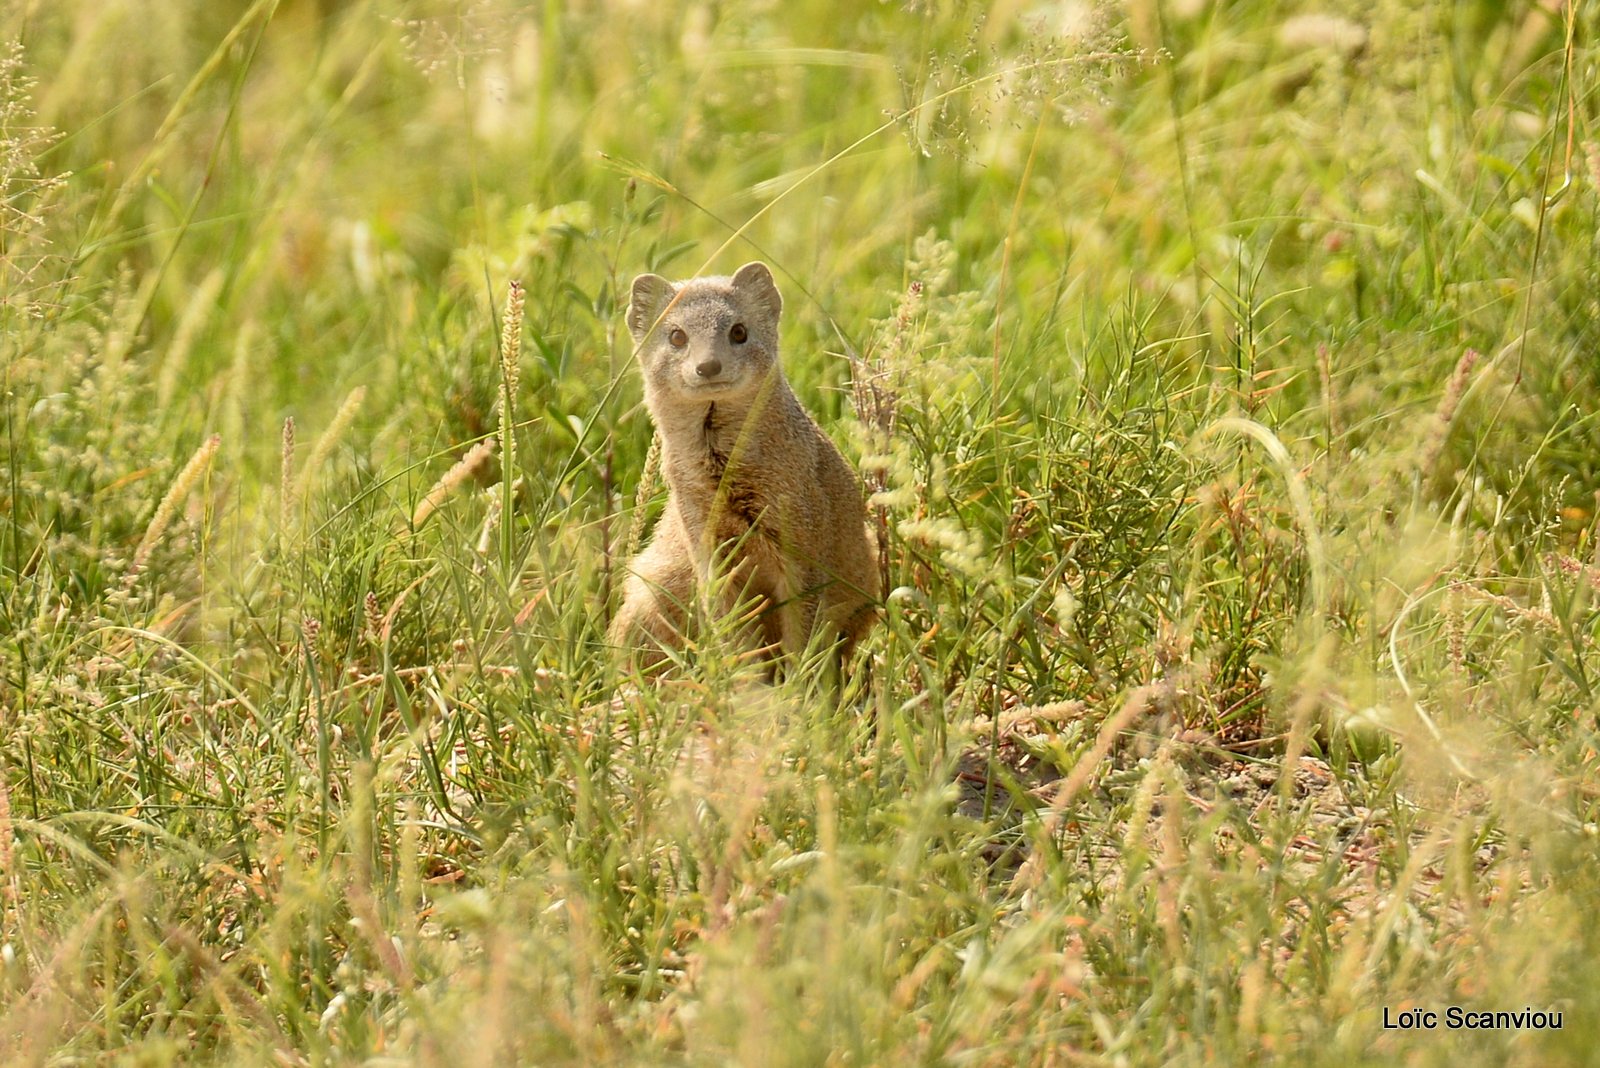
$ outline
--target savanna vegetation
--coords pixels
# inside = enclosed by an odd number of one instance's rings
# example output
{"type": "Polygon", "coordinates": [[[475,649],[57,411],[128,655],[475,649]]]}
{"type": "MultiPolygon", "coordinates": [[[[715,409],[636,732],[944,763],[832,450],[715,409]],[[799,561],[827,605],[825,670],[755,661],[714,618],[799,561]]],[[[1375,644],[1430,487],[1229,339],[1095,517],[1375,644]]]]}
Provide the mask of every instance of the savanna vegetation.
{"type": "Polygon", "coordinates": [[[1600,5],[1569,0],[1129,0],[1125,3],[509,0],[7,0],[0,17],[0,1053],[4,1064],[695,1064],[1584,1064],[1600,1044],[1600,413],[1600,5]],[[723,272],[762,258],[785,291],[785,368],[798,393],[864,475],[890,594],[848,680],[797,669],[775,684],[712,630],[662,679],[630,676],[603,641],[625,562],[663,503],[623,309],[633,275],[723,272]],[[1561,1030],[1450,1031],[1447,1007],[1561,1012],[1561,1030]],[[1439,1010],[1436,1031],[1385,1030],[1384,1011],[1439,1010]]]}

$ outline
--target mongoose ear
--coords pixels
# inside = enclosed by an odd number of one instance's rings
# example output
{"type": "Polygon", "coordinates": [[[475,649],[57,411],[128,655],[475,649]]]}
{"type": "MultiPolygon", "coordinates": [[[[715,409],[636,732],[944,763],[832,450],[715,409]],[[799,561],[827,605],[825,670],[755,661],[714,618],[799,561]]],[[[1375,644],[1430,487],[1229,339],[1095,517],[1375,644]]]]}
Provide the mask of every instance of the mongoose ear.
{"type": "Polygon", "coordinates": [[[645,334],[653,327],[673,295],[674,287],[668,280],[660,276],[648,273],[639,276],[633,281],[630,307],[627,316],[628,327],[637,340],[642,340],[645,334]]]}
{"type": "Polygon", "coordinates": [[[782,299],[769,269],[763,262],[753,261],[739,268],[732,277],[732,284],[735,290],[747,299],[752,300],[769,312],[775,320],[782,310],[782,299]]]}

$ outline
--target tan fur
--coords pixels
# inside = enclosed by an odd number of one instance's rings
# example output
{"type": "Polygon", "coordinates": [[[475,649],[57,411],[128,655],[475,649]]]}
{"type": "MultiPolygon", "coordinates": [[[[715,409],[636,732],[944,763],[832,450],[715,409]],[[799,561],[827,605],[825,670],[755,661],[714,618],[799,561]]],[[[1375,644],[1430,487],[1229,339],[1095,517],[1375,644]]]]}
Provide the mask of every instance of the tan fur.
{"type": "Polygon", "coordinates": [[[753,612],[754,640],[774,653],[799,654],[818,628],[825,639],[838,639],[845,655],[873,622],[881,594],[876,557],[856,474],[794,396],[778,363],[778,322],[782,301],[766,265],[751,262],[730,277],[698,278],[675,284],[652,274],[634,281],[628,323],[640,351],[646,402],[661,439],[662,469],[669,487],[669,501],[650,543],[631,564],[622,606],[610,629],[610,641],[658,662],[663,648],[680,645],[713,574],[727,577],[722,602],[704,606],[715,612],[753,612]]]}

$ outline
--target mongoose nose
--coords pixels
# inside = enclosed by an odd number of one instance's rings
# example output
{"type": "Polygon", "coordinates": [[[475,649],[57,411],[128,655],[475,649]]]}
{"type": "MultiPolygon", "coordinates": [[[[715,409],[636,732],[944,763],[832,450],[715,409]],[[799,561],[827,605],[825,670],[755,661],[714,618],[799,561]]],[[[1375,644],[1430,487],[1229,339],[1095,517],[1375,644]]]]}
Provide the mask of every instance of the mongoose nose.
{"type": "Polygon", "coordinates": [[[704,378],[713,378],[720,374],[722,367],[721,361],[717,359],[713,358],[701,362],[697,364],[695,369],[698,376],[704,378]]]}

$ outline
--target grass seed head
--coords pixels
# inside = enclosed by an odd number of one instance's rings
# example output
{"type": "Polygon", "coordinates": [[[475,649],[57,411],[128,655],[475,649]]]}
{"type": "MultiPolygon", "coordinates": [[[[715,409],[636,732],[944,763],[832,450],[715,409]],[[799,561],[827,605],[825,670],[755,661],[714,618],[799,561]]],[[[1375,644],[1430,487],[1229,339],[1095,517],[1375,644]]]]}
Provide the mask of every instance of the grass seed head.
{"type": "Polygon", "coordinates": [[[1420,469],[1425,477],[1433,472],[1441,457],[1452,424],[1479,356],[1477,350],[1467,349],[1459,360],[1436,409],[1431,431],[1423,451],[1420,469]]]}
{"type": "Polygon", "coordinates": [[[381,643],[384,620],[383,613],[379,599],[374,591],[368,590],[363,598],[364,636],[369,643],[376,645],[381,643]]]}
{"type": "Polygon", "coordinates": [[[419,503],[413,513],[411,524],[413,529],[419,528],[457,488],[464,481],[475,474],[495,452],[498,443],[492,438],[486,438],[475,445],[441,476],[419,503]]]}
{"type": "Polygon", "coordinates": [[[297,488],[297,495],[304,495],[317,471],[326,460],[358,413],[366,395],[366,385],[360,385],[351,390],[327,428],[317,441],[302,473],[297,488]]]}
{"type": "Polygon", "coordinates": [[[288,531],[291,525],[294,504],[293,465],[295,446],[295,423],[292,416],[287,416],[284,421],[281,440],[280,485],[280,531],[288,531]]]}
{"type": "Polygon", "coordinates": [[[507,464],[513,463],[515,455],[513,438],[515,422],[514,407],[519,384],[519,372],[524,293],[522,285],[514,280],[509,283],[508,296],[503,313],[500,354],[502,381],[500,404],[500,434],[503,456],[507,464]]]}
{"type": "Polygon", "coordinates": [[[200,446],[181,470],[160,502],[137,547],[125,580],[126,585],[131,586],[147,562],[150,555],[165,533],[177,511],[202,476],[220,445],[220,435],[213,435],[200,446]]]}

